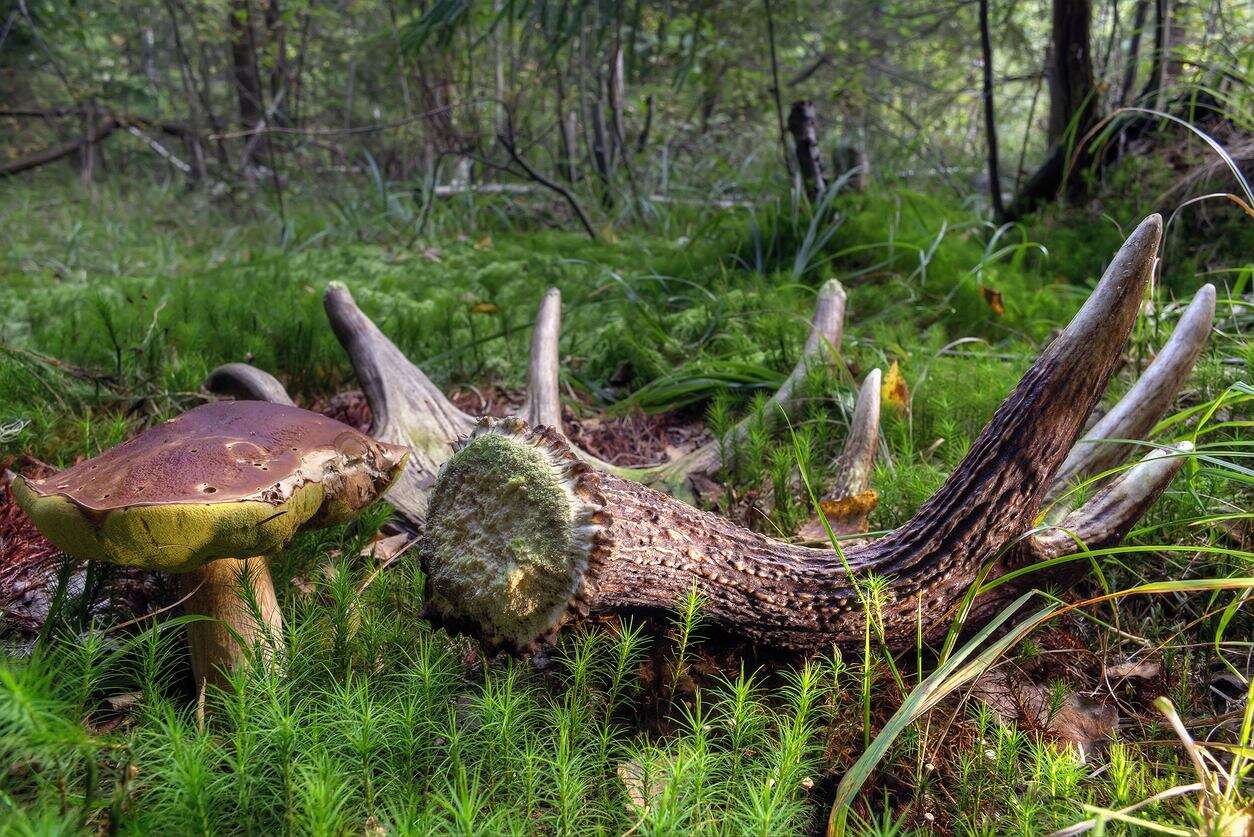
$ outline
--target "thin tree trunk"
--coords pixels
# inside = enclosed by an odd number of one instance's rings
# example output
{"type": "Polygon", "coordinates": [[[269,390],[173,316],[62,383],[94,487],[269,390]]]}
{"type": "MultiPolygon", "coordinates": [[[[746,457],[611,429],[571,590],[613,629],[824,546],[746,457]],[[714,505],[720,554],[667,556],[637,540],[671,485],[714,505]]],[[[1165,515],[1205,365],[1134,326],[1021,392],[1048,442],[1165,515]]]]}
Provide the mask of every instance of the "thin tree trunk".
{"type": "Polygon", "coordinates": [[[813,200],[817,201],[826,190],[827,186],[824,174],[817,125],[817,114],[813,102],[806,100],[793,102],[788,116],[787,127],[793,138],[797,166],[813,200]]]}
{"type": "Polygon", "coordinates": [[[772,76],[772,86],[771,91],[777,117],[779,142],[788,174],[790,179],[794,177],[794,169],[788,147],[786,126],[782,104],[782,96],[776,45],[774,21],[771,0],[763,0],[767,25],[768,39],[772,76]]]}
{"type": "Polygon", "coordinates": [[[1118,100],[1118,105],[1122,107],[1128,104],[1137,73],[1139,58],[1139,52],[1142,32],[1147,18],[1150,0],[1138,0],[1134,15],[1134,19],[1125,69],[1118,100]]]}
{"type": "MultiPolygon", "coordinates": [[[[227,14],[232,64],[232,77],[238,104],[239,123],[246,132],[262,129],[265,123],[265,106],[257,60],[255,29],[252,19],[250,0],[230,0],[227,14]]],[[[250,162],[250,151],[262,154],[264,142],[261,138],[248,137],[240,167],[246,170],[250,162]]]]}
{"type": "Polygon", "coordinates": [[[994,101],[993,76],[993,58],[988,15],[989,0],[979,0],[979,24],[983,71],[983,100],[987,150],[990,198],[994,216],[999,224],[1004,221],[1006,214],[1003,198],[999,168],[998,147],[994,101]]]}

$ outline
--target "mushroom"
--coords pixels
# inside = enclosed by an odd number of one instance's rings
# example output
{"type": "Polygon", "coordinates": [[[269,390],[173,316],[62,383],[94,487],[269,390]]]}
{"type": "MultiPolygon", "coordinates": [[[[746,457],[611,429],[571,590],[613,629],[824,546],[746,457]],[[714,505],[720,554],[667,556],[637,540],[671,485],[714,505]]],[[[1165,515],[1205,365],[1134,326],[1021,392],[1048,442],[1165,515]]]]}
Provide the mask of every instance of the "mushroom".
{"type": "Polygon", "coordinates": [[[330,418],[292,406],[256,401],[208,403],[152,428],[98,456],[40,480],[16,478],[13,496],[41,531],[59,548],[74,557],[179,574],[187,612],[211,617],[190,625],[189,645],[197,684],[221,683],[224,675],[258,645],[266,661],[283,651],[281,618],[266,560],[299,532],[349,520],[383,493],[403,470],[409,449],[380,442],[330,418]]]}
{"type": "MultiPolygon", "coordinates": [[[[774,649],[801,651],[857,646],[865,640],[865,574],[885,579],[875,601],[877,628],[891,647],[911,646],[920,630],[928,640],[943,635],[974,583],[1076,552],[1079,542],[1095,549],[1117,544],[1173,478],[1191,449],[1186,444],[1153,452],[1057,524],[1036,529],[1039,514],[1066,462],[1083,458],[1083,464],[1062,474],[1068,482],[1093,468],[1091,450],[1102,450],[1101,465],[1117,464],[1126,447],[1107,458],[1100,433],[1151,426],[1182,384],[1208,332],[1214,291],[1204,286],[1168,350],[1112,414],[1153,418],[1110,421],[1068,458],[1115,370],[1153,272],[1163,221],[1154,214],[1131,233],[1084,306],[1007,397],[946,483],[900,528],[869,543],[817,550],[765,537],[652,489],[589,466],[559,433],[515,419],[484,420],[443,465],[430,499],[420,555],[425,573],[428,617],[498,647],[527,652],[550,640],[561,626],[595,614],[670,611],[695,587],[711,623],[731,634],[774,649]]],[[[874,397],[868,397],[853,428],[863,439],[848,447],[841,493],[863,492],[871,454],[874,397]]],[[[1021,575],[974,604],[966,625],[991,615],[989,603],[1030,578],[1021,575]]]]}

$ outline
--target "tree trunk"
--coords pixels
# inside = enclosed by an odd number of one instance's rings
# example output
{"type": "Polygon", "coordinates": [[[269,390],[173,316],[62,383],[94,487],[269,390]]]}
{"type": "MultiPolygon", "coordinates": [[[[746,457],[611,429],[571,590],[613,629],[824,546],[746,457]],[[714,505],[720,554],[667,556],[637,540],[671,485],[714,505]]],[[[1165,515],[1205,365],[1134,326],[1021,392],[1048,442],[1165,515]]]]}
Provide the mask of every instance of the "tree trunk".
{"type": "MultiPolygon", "coordinates": [[[[1077,145],[1097,119],[1098,103],[1091,58],[1091,0],[1052,0],[1052,43],[1047,73],[1050,91],[1048,134],[1050,149],[1045,160],[1016,197],[1006,215],[1006,220],[1014,220],[1033,210],[1042,203],[1056,199],[1069,172],[1079,171],[1090,162],[1091,156],[1077,145]]],[[[1084,184],[1082,178],[1074,175],[1067,180],[1069,197],[1081,196],[1084,184]]]]}
{"type": "Polygon", "coordinates": [[[1118,103],[1120,107],[1127,106],[1137,74],[1141,38],[1148,14],[1150,0],[1138,0],[1135,12],[1128,53],[1125,59],[1124,74],[1119,94],[1118,103]]]}
{"type": "Polygon", "coordinates": [[[827,187],[823,166],[817,124],[817,111],[812,101],[803,100],[792,103],[787,122],[787,127],[792,136],[798,169],[812,199],[816,201],[823,195],[827,187]]]}
{"type": "Polygon", "coordinates": [[[983,71],[983,102],[987,147],[987,157],[990,199],[995,219],[999,224],[1005,221],[1006,212],[1003,200],[999,164],[998,142],[995,116],[993,78],[993,58],[988,16],[989,0],[979,0],[979,24],[983,71]]]}
{"type": "MultiPolygon", "coordinates": [[[[237,99],[240,126],[246,131],[259,130],[265,126],[265,103],[257,60],[255,28],[252,19],[250,0],[230,0],[228,11],[228,24],[230,35],[230,42],[232,79],[237,99]]],[[[246,140],[245,147],[259,153],[264,140],[249,136],[246,140]]],[[[246,153],[241,165],[247,167],[250,155],[246,153]]]]}
{"type": "Polygon", "coordinates": [[[1048,137],[1051,144],[1061,142],[1071,126],[1075,126],[1074,136],[1081,137],[1092,123],[1097,107],[1095,85],[1090,46],[1091,36],[1091,0],[1054,0],[1052,7],[1052,67],[1049,75],[1051,96],[1048,129],[1048,137]]]}

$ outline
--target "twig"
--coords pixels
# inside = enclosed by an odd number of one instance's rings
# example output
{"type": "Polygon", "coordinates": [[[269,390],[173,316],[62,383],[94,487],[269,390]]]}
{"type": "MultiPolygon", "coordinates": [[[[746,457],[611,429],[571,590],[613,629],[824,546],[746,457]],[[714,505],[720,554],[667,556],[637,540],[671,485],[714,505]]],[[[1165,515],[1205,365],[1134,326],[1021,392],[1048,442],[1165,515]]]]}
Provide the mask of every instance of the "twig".
{"type": "Polygon", "coordinates": [[[539,184],[561,195],[566,201],[576,215],[588,236],[594,241],[598,240],[598,236],[591,224],[590,220],[572,193],[563,186],[547,178],[540,173],[523,158],[519,154],[512,138],[506,134],[512,134],[507,125],[507,130],[497,134],[498,140],[516,164],[521,167],[528,176],[539,184]]]}

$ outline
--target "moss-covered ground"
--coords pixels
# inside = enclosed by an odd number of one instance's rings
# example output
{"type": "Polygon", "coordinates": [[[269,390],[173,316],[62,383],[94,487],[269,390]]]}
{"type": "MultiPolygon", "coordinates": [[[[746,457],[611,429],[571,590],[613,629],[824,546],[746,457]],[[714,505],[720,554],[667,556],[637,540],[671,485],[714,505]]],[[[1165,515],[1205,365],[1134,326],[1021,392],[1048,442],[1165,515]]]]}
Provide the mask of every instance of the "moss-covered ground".
{"type": "MultiPolygon", "coordinates": [[[[1069,208],[999,231],[951,201],[910,193],[841,196],[818,211],[773,198],[750,210],[673,209],[641,228],[589,238],[525,223],[530,207],[502,201],[438,207],[422,231],[365,195],[332,207],[289,195],[284,215],[148,185],[102,186],[91,196],[67,184],[32,181],[0,192],[0,440],[13,468],[68,465],[200,401],[203,377],[218,363],[245,360],[272,372],[306,405],[355,385],[320,307],[326,282],[345,281],[364,310],[437,384],[522,386],[534,310],[547,286],[563,291],[562,379],[583,414],[683,410],[723,427],[782,381],[796,359],[818,284],[835,276],[850,293],[840,374],[808,380],[808,402],[789,432],[753,432],[725,481],[735,492],[787,477],[800,457],[819,481],[840,443],[855,385],[870,368],[898,366],[909,398],[884,410],[887,459],[877,467],[874,530],[900,525],[947,475],[1037,352],[1078,306],[1126,231],[1151,207],[1130,188],[1098,207],[1069,208]]],[[[274,563],[291,655],[284,678],[246,670],[196,720],[179,621],[169,615],[117,629],[66,604],[34,650],[0,660],[0,830],[9,833],[758,833],[807,833],[823,828],[839,781],[911,689],[938,663],[931,648],[890,661],[880,652],[742,667],[705,651],[698,601],[664,627],[638,625],[572,634],[546,660],[485,659],[472,643],[430,630],[421,619],[421,572],[412,558],[381,572],[359,552],[387,516],[383,509],[350,526],[302,538],[274,563]]],[[[1049,679],[1051,694],[1096,693],[1122,713],[1114,742],[1085,754],[997,721],[985,706],[958,693],[891,742],[853,807],[852,828],[880,834],[939,828],[964,833],[1042,833],[1198,780],[1182,741],[1150,698],[1168,695],[1194,738],[1223,742],[1208,770],[1246,769],[1229,792],[1179,793],[1131,815],[1169,828],[1200,828],[1216,810],[1250,811],[1250,587],[1189,592],[1183,584],[1156,595],[1121,598],[1056,620],[1012,649],[999,665],[1049,679]],[[1103,666],[1147,656],[1161,667],[1149,681],[1103,679],[1103,666]]],[[[1254,576],[1249,543],[1249,346],[1250,224],[1234,207],[1201,226],[1186,213],[1169,229],[1163,277],[1137,328],[1112,396],[1128,387],[1202,281],[1220,286],[1217,333],[1156,441],[1192,438],[1200,451],[1120,552],[1096,557],[1086,591],[1254,576]]],[[[785,531],[809,514],[801,496],[783,501],[774,522],[785,531]]],[[[1110,822],[1107,829],[1151,832],[1156,826],[1110,822]]]]}

